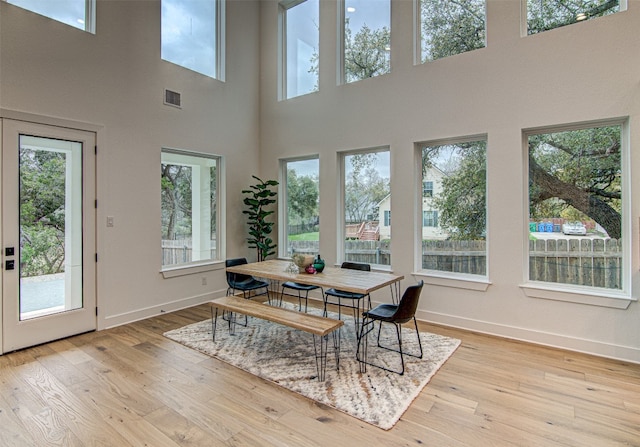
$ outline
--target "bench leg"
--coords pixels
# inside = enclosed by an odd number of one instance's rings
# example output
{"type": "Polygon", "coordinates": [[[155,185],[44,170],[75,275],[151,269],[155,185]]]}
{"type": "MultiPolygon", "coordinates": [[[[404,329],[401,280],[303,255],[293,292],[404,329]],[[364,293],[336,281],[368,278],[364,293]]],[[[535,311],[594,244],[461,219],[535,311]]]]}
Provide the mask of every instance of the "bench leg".
{"type": "Polygon", "coordinates": [[[325,379],[327,357],[328,336],[316,336],[314,333],[313,337],[314,343],[314,347],[316,363],[318,380],[323,382],[325,379]],[[319,338],[319,344],[318,342],[317,338],[319,338]]]}
{"type": "Polygon", "coordinates": [[[215,342],[215,337],[217,325],[218,309],[219,308],[215,307],[215,315],[214,313],[214,309],[212,306],[211,310],[212,318],[212,341],[215,342]]]}

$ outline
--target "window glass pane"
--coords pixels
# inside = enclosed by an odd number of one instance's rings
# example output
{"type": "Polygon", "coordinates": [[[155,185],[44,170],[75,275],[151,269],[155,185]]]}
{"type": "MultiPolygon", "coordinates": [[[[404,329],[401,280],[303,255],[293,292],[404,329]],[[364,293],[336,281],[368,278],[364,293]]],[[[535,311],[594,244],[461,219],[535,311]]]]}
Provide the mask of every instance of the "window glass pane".
{"type": "Polygon", "coordinates": [[[422,254],[422,269],[477,275],[486,275],[486,140],[442,144],[427,144],[421,146],[423,184],[431,184],[430,191],[423,188],[422,201],[423,218],[421,248],[422,254]]]}
{"type": "Polygon", "coordinates": [[[61,22],[76,28],[87,31],[92,32],[93,28],[93,24],[89,23],[91,15],[87,13],[87,7],[95,9],[95,0],[88,2],[85,0],[58,0],[54,1],[48,0],[6,0],[10,3],[20,7],[61,22]]]}
{"type": "Polygon", "coordinates": [[[291,98],[313,92],[318,90],[319,58],[319,0],[307,0],[284,11],[286,27],[285,31],[286,49],[286,97],[291,98]]]}
{"type": "Polygon", "coordinates": [[[485,0],[420,0],[420,24],[421,62],[425,62],[450,56],[485,47],[486,35],[485,12],[485,0]]]}
{"type": "Polygon", "coordinates": [[[529,280],[613,289],[621,289],[623,284],[622,269],[622,198],[621,125],[528,135],[530,232],[529,251],[529,280]]]}
{"type": "Polygon", "coordinates": [[[620,11],[620,4],[619,0],[527,0],[527,19],[528,35],[533,34],[575,23],[611,14],[620,11]]]}
{"type": "Polygon", "coordinates": [[[390,0],[345,0],[344,21],[344,81],[347,83],[385,74],[390,72],[390,0]]]}
{"type": "Polygon", "coordinates": [[[286,244],[283,256],[290,256],[294,253],[300,253],[317,255],[319,251],[319,160],[315,158],[306,160],[284,161],[286,176],[286,244]]]}
{"type": "Polygon", "coordinates": [[[163,150],[161,170],[161,213],[163,266],[219,259],[220,255],[217,242],[218,158],[163,150]]]}
{"type": "Polygon", "coordinates": [[[161,15],[161,55],[162,59],[211,77],[217,77],[216,69],[217,63],[217,33],[216,0],[162,0],[161,15]]]}
{"type": "Polygon", "coordinates": [[[344,156],[343,161],[345,185],[343,185],[345,230],[344,261],[352,261],[387,266],[391,265],[390,252],[391,227],[390,164],[390,153],[387,149],[382,151],[353,153],[344,156]]]}

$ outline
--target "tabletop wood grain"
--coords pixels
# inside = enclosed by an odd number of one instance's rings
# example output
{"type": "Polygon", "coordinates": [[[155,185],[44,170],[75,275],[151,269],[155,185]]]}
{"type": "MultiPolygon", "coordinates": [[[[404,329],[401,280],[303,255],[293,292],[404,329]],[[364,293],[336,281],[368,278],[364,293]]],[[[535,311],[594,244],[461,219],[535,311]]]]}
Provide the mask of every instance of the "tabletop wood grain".
{"type": "Polygon", "coordinates": [[[404,276],[381,272],[371,272],[331,267],[325,267],[322,273],[311,274],[303,273],[290,273],[286,271],[291,261],[281,260],[268,260],[259,262],[240,265],[226,268],[228,272],[244,274],[269,279],[283,281],[292,281],[303,284],[315,285],[325,288],[334,288],[353,293],[368,294],[374,291],[393,284],[402,280],[404,276]]]}

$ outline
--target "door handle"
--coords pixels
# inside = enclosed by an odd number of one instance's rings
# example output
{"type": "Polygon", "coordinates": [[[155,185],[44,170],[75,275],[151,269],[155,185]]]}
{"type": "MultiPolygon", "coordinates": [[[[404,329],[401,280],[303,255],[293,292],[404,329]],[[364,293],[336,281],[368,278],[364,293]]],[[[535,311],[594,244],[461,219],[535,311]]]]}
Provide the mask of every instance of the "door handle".
{"type": "Polygon", "coordinates": [[[5,270],[14,270],[15,268],[15,261],[13,260],[6,260],[5,263],[5,270]]]}

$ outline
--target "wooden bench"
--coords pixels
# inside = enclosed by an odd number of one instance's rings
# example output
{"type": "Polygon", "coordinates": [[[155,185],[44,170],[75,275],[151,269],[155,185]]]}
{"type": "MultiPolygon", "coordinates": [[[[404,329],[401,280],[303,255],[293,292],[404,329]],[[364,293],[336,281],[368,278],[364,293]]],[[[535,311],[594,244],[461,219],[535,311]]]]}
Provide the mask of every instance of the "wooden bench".
{"type": "Polygon", "coordinates": [[[235,318],[232,314],[237,313],[258,318],[276,323],[309,333],[313,334],[314,347],[318,376],[318,380],[325,381],[328,341],[328,335],[331,334],[333,338],[337,370],[339,366],[339,331],[335,331],[345,323],[343,321],[299,312],[254,301],[236,296],[226,296],[211,301],[212,317],[212,338],[215,343],[218,312],[220,310],[231,313],[228,319],[230,334],[235,332],[235,318]],[[317,336],[320,341],[318,350],[317,336]]]}

